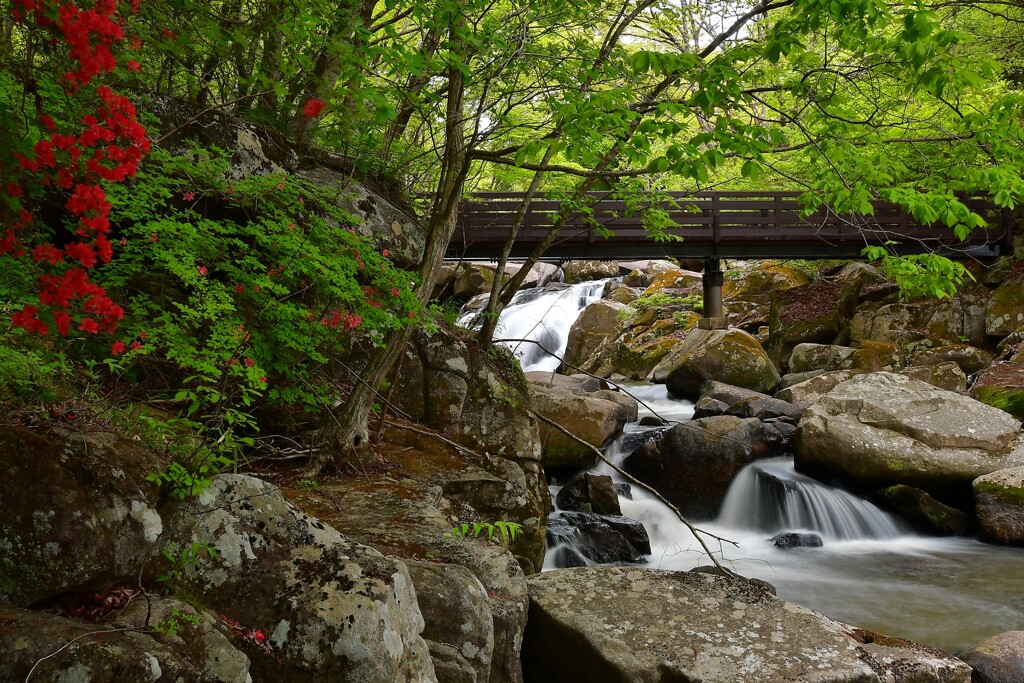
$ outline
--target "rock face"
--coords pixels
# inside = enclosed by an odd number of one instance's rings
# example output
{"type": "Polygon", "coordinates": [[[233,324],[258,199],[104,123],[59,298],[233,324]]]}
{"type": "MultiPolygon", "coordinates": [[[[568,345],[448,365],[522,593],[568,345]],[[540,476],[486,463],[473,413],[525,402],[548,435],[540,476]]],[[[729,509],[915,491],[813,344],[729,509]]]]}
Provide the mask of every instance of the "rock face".
{"type": "Polygon", "coordinates": [[[680,396],[695,398],[699,395],[701,385],[708,380],[715,380],[760,392],[769,392],[778,384],[780,377],[767,355],[754,337],[740,330],[709,330],[695,329],[658,364],[654,371],[654,381],[666,383],[670,392],[680,396]]]}
{"type": "Polygon", "coordinates": [[[714,416],[679,424],[664,432],[659,439],[641,446],[622,462],[626,471],[652,486],[679,508],[683,514],[695,519],[710,519],[715,515],[733,477],[745,465],[759,458],[781,453],[785,447],[785,435],[773,425],[754,419],[743,419],[732,416],[714,416]]]}
{"type": "Polygon", "coordinates": [[[985,639],[958,655],[959,658],[972,667],[973,671],[972,683],[1021,683],[1024,679],[1024,631],[1009,631],[985,639]]]}
{"type": "Polygon", "coordinates": [[[939,502],[922,490],[904,485],[895,485],[881,490],[872,495],[872,501],[880,507],[896,514],[908,521],[918,532],[941,536],[969,534],[973,527],[971,518],[963,512],[939,502]]]}
{"type": "Polygon", "coordinates": [[[997,336],[1009,335],[1024,324],[1024,275],[1018,275],[1003,283],[992,292],[987,304],[985,314],[987,334],[997,336]]]}
{"type": "Polygon", "coordinates": [[[796,463],[801,470],[836,476],[875,486],[902,483],[924,489],[933,495],[962,490],[979,475],[1024,462],[1024,444],[1020,444],[1020,423],[1008,414],[964,396],[941,390],[924,383],[891,373],[871,373],[857,376],[839,384],[805,412],[796,435],[796,463]]]}
{"type": "Polygon", "coordinates": [[[857,286],[838,279],[838,281],[818,281],[776,293],[772,297],[769,318],[769,338],[765,347],[769,355],[780,370],[787,371],[792,350],[801,343],[831,344],[840,338],[856,303],[857,286]]]}
{"type": "Polygon", "coordinates": [[[996,471],[976,479],[973,484],[980,535],[987,540],[1004,544],[1024,545],[1024,467],[1014,467],[996,471]]]}
{"type": "Polygon", "coordinates": [[[530,617],[523,643],[525,682],[590,683],[596,681],[642,682],[711,681],[839,683],[924,682],[969,683],[970,668],[954,658],[908,643],[889,648],[857,641],[851,629],[807,609],[777,599],[761,586],[742,580],[701,573],[671,572],[620,567],[587,567],[548,572],[530,579],[530,617]]]}
{"type": "Polygon", "coordinates": [[[570,329],[564,356],[566,363],[575,366],[581,365],[611,333],[615,331],[620,322],[620,314],[629,308],[624,304],[605,300],[599,300],[583,309],[579,316],[570,329]]]}
{"type": "Polygon", "coordinates": [[[617,494],[610,476],[594,474],[590,472],[585,472],[577,476],[559,490],[556,499],[559,509],[587,512],[603,515],[622,515],[617,494]]]}
{"type": "MultiPolygon", "coordinates": [[[[341,535],[338,531],[296,509],[274,486],[246,475],[219,475],[206,491],[174,512],[168,523],[168,543],[177,548],[210,547],[215,551],[173,568],[172,587],[248,627],[263,629],[277,657],[254,659],[253,677],[316,681],[338,680],[365,681],[394,680],[429,681],[435,678],[427,647],[420,634],[425,625],[407,567],[341,535]]],[[[165,569],[162,557],[153,570],[165,569]]]]}
{"type": "Polygon", "coordinates": [[[971,388],[971,395],[984,403],[997,407],[1019,418],[1024,420],[1024,362],[999,362],[985,369],[979,374],[971,388]]]}
{"type": "Polygon", "coordinates": [[[3,511],[0,534],[0,602],[24,607],[55,594],[103,587],[134,578],[147,558],[156,552],[163,525],[156,508],[159,488],[144,479],[147,473],[162,471],[166,463],[149,451],[119,435],[106,432],[70,433],[56,439],[44,438],[22,427],[0,425],[0,450],[3,454],[3,476],[0,480],[0,507],[3,511]]]}
{"type": "Polygon", "coordinates": [[[936,302],[932,301],[878,305],[870,304],[860,307],[850,321],[850,338],[854,341],[870,340],[906,343],[925,338],[937,338],[955,340],[971,330],[967,314],[960,299],[954,298],[936,302]]]}

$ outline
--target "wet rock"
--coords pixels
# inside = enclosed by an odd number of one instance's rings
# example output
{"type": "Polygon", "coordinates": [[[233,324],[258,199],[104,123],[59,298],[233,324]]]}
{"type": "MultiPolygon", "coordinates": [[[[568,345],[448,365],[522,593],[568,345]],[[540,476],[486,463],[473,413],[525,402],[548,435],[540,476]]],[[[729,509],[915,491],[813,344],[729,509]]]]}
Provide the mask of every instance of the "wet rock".
{"type": "Polygon", "coordinates": [[[0,450],[3,454],[3,476],[0,480],[0,509],[4,510],[0,530],[0,602],[26,607],[56,594],[98,588],[135,579],[146,560],[157,552],[164,524],[156,509],[159,497],[158,486],[145,480],[149,474],[165,470],[167,462],[139,444],[112,432],[65,433],[44,437],[17,425],[0,425],[0,450]]]}
{"type": "Polygon", "coordinates": [[[658,427],[665,426],[668,424],[661,418],[657,417],[653,415],[645,415],[640,419],[638,424],[641,426],[645,426],[658,427]]]}
{"type": "Polygon", "coordinates": [[[616,330],[628,308],[625,304],[607,300],[600,300],[586,306],[570,328],[564,358],[568,366],[579,366],[596,350],[598,346],[616,330]]]}
{"type": "Polygon", "coordinates": [[[964,494],[970,482],[982,474],[1024,463],[1024,442],[1020,438],[1020,422],[1007,414],[970,398],[892,373],[861,374],[838,385],[805,412],[798,429],[795,449],[798,468],[808,472],[841,477],[867,485],[909,484],[941,497],[945,493],[964,494]]]}
{"type": "Polygon", "coordinates": [[[901,641],[877,647],[852,637],[852,630],[808,609],[775,598],[767,590],[744,580],[697,573],[671,572],[628,567],[584,567],[547,572],[530,579],[530,617],[523,645],[524,677],[527,683],[545,682],[576,683],[599,681],[741,681],[745,683],[776,683],[783,680],[822,683],[878,683],[882,681],[908,683],[969,683],[971,670],[960,661],[932,650],[901,641]]]}
{"type": "Polygon", "coordinates": [[[714,380],[761,392],[771,391],[778,383],[779,375],[758,342],[749,334],[740,330],[709,330],[695,329],[686,334],[686,338],[665,357],[654,370],[654,381],[666,383],[671,393],[679,396],[696,398],[700,392],[701,385],[708,380],[714,380]]]}
{"type": "Polygon", "coordinates": [[[175,681],[186,683],[245,683],[251,680],[243,669],[235,677],[224,677],[203,670],[203,661],[191,661],[190,653],[161,642],[153,636],[109,624],[89,623],[45,613],[26,610],[0,603],[0,653],[0,681],[26,681],[31,671],[33,681],[108,683],[175,681]]]}
{"type": "MultiPolygon", "coordinates": [[[[531,390],[534,407],[536,411],[592,446],[599,447],[620,431],[629,417],[629,412],[618,402],[586,395],[574,395],[533,383],[531,390]]],[[[596,463],[597,457],[592,450],[563,434],[543,421],[539,432],[542,445],[542,463],[546,470],[589,467],[596,463]]]]}
{"type": "Polygon", "coordinates": [[[819,534],[808,533],[787,532],[778,534],[771,538],[770,541],[774,546],[785,550],[794,548],[807,547],[814,548],[823,546],[823,542],[819,534]]]}
{"type": "Polygon", "coordinates": [[[628,306],[637,300],[640,296],[640,290],[634,287],[629,286],[618,282],[610,281],[606,286],[603,299],[627,305],[628,306]]]}
{"type": "MultiPolygon", "coordinates": [[[[182,563],[168,583],[173,589],[195,597],[199,602],[249,628],[262,629],[273,649],[274,657],[251,654],[253,678],[320,681],[335,680],[431,680],[434,676],[427,648],[420,634],[424,626],[411,579],[404,565],[350,539],[290,504],[273,485],[245,475],[220,475],[197,497],[169,511],[168,542],[174,556],[185,547],[213,548],[214,553],[203,553],[197,561],[182,563]]],[[[151,569],[155,574],[166,570],[162,557],[151,569]]]]}
{"type": "Polygon", "coordinates": [[[621,515],[618,496],[610,476],[585,472],[575,477],[559,491],[556,497],[556,502],[560,510],[590,512],[601,515],[621,515]]]}
{"type": "Polygon", "coordinates": [[[1003,410],[1020,419],[1024,419],[1024,362],[999,362],[985,369],[979,374],[971,388],[971,396],[987,404],[1003,410]]]}
{"type": "Polygon", "coordinates": [[[428,646],[439,680],[459,680],[488,681],[494,647],[493,625],[486,589],[471,571],[458,565],[410,560],[404,560],[414,584],[418,603],[424,619],[425,625],[422,635],[428,642],[428,646]],[[463,662],[469,665],[472,676],[466,679],[461,666],[463,662]],[[460,672],[458,676],[450,672],[442,673],[438,670],[454,669],[460,672]],[[444,645],[454,649],[456,656],[445,648],[437,645],[444,645]]]}
{"type": "Polygon", "coordinates": [[[876,505],[898,515],[904,519],[918,532],[938,536],[967,535],[972,531],[973,525],[970,516],[959,510],[939,502],[922,490],[907,485],[897,485],[878,490],[871,498],[876,505]]]}
{"type": "Polygon", "coordinates": [[[973,483],[977,519],[981,537],[991,542],[1014,545],[1024,545],[1024,465],[1000,470],[979,477],[973,483]]]}
{"type": "Polygon", "coordinates": [[[662,433],[660,438],[637,449],[623,461],[623,469],[657,490],[681,510],[684,515],[696,519],[709,519],[714,517],[733,477],[745,465],[759,458],[781,453],[785,439],[780,429],[756,419],[742,419],[731,416],[719,416],[699,419],[677,425],[662,433]]]}
{"type": "MultiPolygon", "coordinates": [[[[550,546],[564,544],[589,561],[599,563],[631,563],[644,562],[643,554],[649,554],[651,550],[646,530],[640,522],[624,517],[601,516],[588,513],[566,511],[552,513],[548,523],[547,531],[550,546]]],[[[574,561],[570,555],[565,557],[568,562],[574,561]]]]}
{"type": "Polygon", "coordinates": [[[1008,631],[987,638],[958,654],[959,658],[973,668],[972,683],[1024,683],[1024,631],[1008,631]]]}
{"type": "Polygon", "coordinates": [[[571,261],[563,266],[564,276],[564,283],[572,284],[586,281],[617,277],[619,273],[619,268],[617,262],[611,261],[571,261]]]}

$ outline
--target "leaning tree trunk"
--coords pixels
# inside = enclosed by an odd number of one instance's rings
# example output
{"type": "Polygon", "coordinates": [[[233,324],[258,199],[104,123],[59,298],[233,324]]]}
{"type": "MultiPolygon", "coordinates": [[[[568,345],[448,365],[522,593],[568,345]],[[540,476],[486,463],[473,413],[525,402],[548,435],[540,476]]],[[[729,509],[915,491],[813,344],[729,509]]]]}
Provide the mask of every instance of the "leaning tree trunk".
{"type": "MultiPolygon", "coordinates": [[[[441,162],[442,169],[426,226],[427,240],[419,274],[421,282],[416,296],[423,306],[429,301],[435,280],[440,272],[446,249],[456,227],[459,203],[468,168],[463,112],[464,86],[461,73],[455,65],[448,68],[448,91],[445,128],[445,140],[441,162]]],[[[325,429],[323,436],[326,443],[311,464],[310,473],[316,473],[326,466],[341,467],[355,457],[358,461],[370,456],[370,436],[369,421],[374,403],[378,398],[378,389],[389,374],[408,343],[413,327],[407,324],[388,334],[383,347],[373,353],[361,377],[357,377],[347,402],[332,424],[325,429]]]]}

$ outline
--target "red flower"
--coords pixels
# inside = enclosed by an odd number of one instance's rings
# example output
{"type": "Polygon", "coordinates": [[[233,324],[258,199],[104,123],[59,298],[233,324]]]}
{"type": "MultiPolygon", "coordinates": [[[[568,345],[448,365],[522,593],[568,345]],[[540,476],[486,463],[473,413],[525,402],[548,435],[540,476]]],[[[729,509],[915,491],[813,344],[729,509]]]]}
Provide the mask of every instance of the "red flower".
{"type": "Polygon", "coordinates": [[[200,265],[197,265],[197,270],[201,276],[206,276],[208,272],[208,268],[204,266],[200,265]]]}
{"type": "Polygon", "coordinates": [[[118,356],[124,353],[125,349],[125,344],[121,341],[115,341],[112,345],[112,352],[114,356],[118,356]]]}
{"type": "Polygon", "coordinates": [[[247,367],[251,367],[254,365],[254,361],[251,357],[246,357],[244,360],[244,365],[247,367]]]}
{"type": "Polygon", "coordinates": [[[381,252],[382,254],[382,256],[387,257],[389,254],[389,250],[385,249],[381,252]]]}
{"type": "Polygon", "coordinates": [[[133,73],[139,73],[141,69],[141,63],[135,60],[129,60],[126,65],[129,71],[133,73]]]}
{"type": "Polygon", "coordinates": [[[195,198],[195,193],[190,191],[189,192],[185,192],[183,195],[183,200],[186,201],[193,201],[195,198]]]}
{"type": "Polygon", "coordinates": [[[133,341],[130,345],[131,350],[138,350],[142,348],[142,345],[140,341],[136,340],[137,341],[133,341]]]}
{"type": "Polygon", "coordinates": [[[305,118],[308,119],[319,116],[326,106],[326,103],[320,99],[311,99],[306,102],[302,112],[305,118]]]}

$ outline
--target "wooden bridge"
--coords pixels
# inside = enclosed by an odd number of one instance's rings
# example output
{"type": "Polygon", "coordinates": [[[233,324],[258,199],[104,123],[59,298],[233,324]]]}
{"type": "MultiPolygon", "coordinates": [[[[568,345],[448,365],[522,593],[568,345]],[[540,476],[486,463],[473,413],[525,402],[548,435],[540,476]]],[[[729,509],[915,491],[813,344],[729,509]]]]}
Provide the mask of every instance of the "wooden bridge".
{"type": "MultiPolygon", "coordinates": [[[[629,212],[624,201],[609,198],[608,193],[593,193],[590,215],[572,214],[553,245],[546,253],[544,259],[729,258],[856,258],[865,246],[895,241],[894,250],[905,254],[932,250],[951,256],[991,257],[1012,251],[1012,224],[1009,210],[999,208],[985,198],[967,198],[964,203],[987,220],[988,228],[974,230],[964,243],[945,225],[922,226],[893,203],[874,201],[874,216],[842,215],[823,208],[805,219],[800,216],[802,208],[796,192],[716,192],[696,195],[673,194],[659,206],[678,227],[667,230],[683,240],[655,242],[643,228],[639,212],[629,212]],[[601,234],[602,228],[613,233],[609,238],[601,234]]],[[[479,260],[497,258],[524,195],[517,193],[479,193],[461,204],[457,228],[446,257],[479,260]]],[[[557,200],[534,199],[510,255],[514,259],[525,258],[547,234],[561,208],[557,200]]]]}

